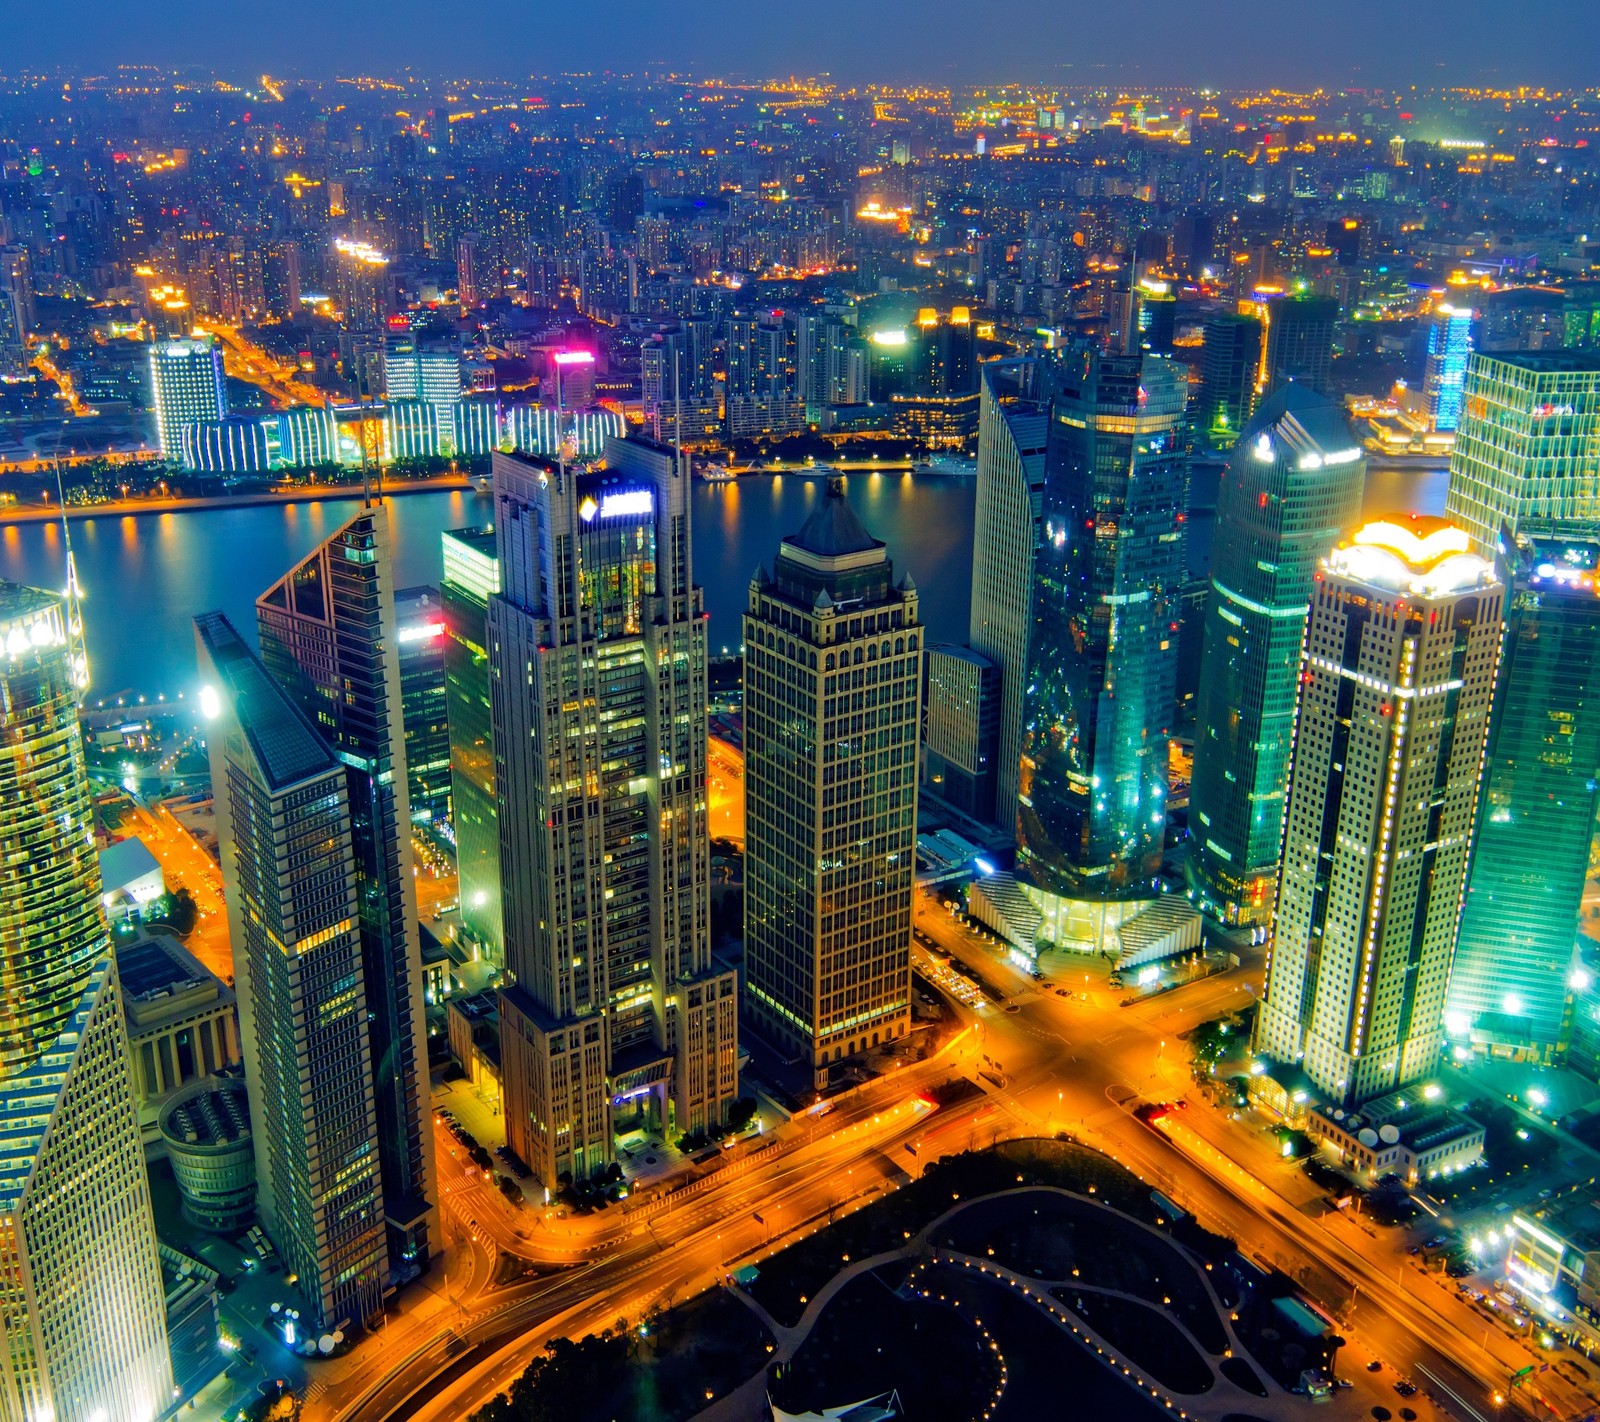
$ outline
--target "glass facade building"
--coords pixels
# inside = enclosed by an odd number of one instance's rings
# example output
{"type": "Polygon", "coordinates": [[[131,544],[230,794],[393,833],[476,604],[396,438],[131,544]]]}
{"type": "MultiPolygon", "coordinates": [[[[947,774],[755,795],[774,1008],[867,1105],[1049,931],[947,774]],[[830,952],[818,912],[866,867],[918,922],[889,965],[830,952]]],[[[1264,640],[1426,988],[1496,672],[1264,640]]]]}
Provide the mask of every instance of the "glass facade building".
{"type": "Polygon", "coordinates": [[[1440,1059],[1446,991],[1456,941],[1500,647],[1504,591],[1492,565],[1469,551],[1466,531],[1432,520],[1410,526],[1374,521],[1357,530],[1325,560],[1313,592],[1306,636],[1272,947],[1255,1033],[1255,1050],[1285,1066],[1302,1068],[1328,1105],[1348,1108],[1429,1076],[1440,1059]]]}
{"type": "Polygon", "coordinates": [[[1467,892],[1447,1003],[1446,1026],[1452,1038],[1484,1052],[1548,1059],[1560,1044],[1595,819],[1600,803],[1596,774],[1600,756],[1600,599],[1595,580],[1600,544],[1573,539],[1521,542],[1506,618],[1507,628],[1467,892]]]}
{"type": "Polygon", "coordinates": [[[164,458],[175,461],[183,457],[183,431],[189,424],[219,421],[228,413],[221,353],[208,336],[163,342],[152,345],[149,356],[151,396],[155,412],[159,447],[164,458]]]}
{"type": "Polygon", "coordinates": [[[1466,529],[1476,550],[1493,558],[1503,533],[1538,535],[1564,525],[1600,526],[1600,464],[1594,453],[1600,446],[1600,350],[1473,354],[1465,378],[1462,413],[1451,456],[1445,516],[1466,529]]]}
{"type": "Polygon", "coordinates": [[[499,835],[495,799],[495,774],[486,619],[489,600],[500,591],[499,564],[493,527],[447,531],[442,535],[443,569],[440,592],[445,627],[444,674],[448,730],[453,834],[455,838],[461,925],[473,946],[499,970],[505,967],[501,910],[499,835]]]}
{"type": "Polygon", "coordinates": [[[262,661],[277,684],[317,728],[346,773],[371,1053],[371,1078],[376,1108],[391,1271],[396,1282],[405,1282],[442,1248],[437,1218],[421,963],[402,708],[402,686],[388,509],[380,504],[364,508],[256,601],[262,661]]]}
{"type": "Polygon", "coordinates": [[[444,826],[450,818],[450,759],[444,664],[447,636],[440,591],[430,587],[402,589],[395,593],[396,629],[410,816],[412,823],[444,826]]]}
{"type": "Polygon", "coordinates": [[[91,805],[65,607],[60,596],[0,582],[0,834],[8,848],[0,867],[0,955],[7,991],[0,1046],[0,1411],[8,1417],[146,1422],[171,1406],[173,1390],[164,1298],[120,992],[102,911],[91,805]]]}
{"type": "Polygon", "coordinates": [[[1185,524],[1189,476],[1184,421],[1186,382],[1182,367],[1161,356],[1126,357],[1083,354],[1064,360],[1050,414],[1042,536],[1035,560],[1033,615],[1024,716],[1018,832],[1018,874],[1045,895],[1084,900],[1134,899],[1154,893],[1165,837],[1168,745],[1174,709],[1178,630],[1177,598],[1185,579],[1185,524]]]}
{"type": "Polygon", "coordinates": [[[1472,349],[1472,329],[1475,312],[1469,307],[1441,305],[1436,308],[1429,327],[1427,358],[1424,381],[1424,398],[1431,424],[1437,432],[1454,432],[1459,426],[1466,372],[1472,349]]]}
{"type": "Polygon", "coordinates": [[[364,969],[359,886],[346,767],[220,612],[195,619],[219,845],[234,962],[256,1167],[259,1216],[309,1306],[309,1325],[320,1331],[364,1324],[379,1309],[388,1274],[378,1120],[375,1112],[367,975],[364,969]]]}
{"type": "Polygon", "coordinates": [[[752,581],[743,629],[745,651],[746,1003],[763,1035],[811,1065],[817,1086],[826,1085],[830,1064],[906,1035],[911,1025],[910,946],[915,863],[922,646],[915,587],[908,575],[897,582],[885,545],[868,535],[845,499],[843,481],[834,480],[804,527],[781,542],[770,576],[763,568],[752,581]]]}
{"type": "Polygon", "coordinates": [[[1203,910],[1229,923],[1266,923],[1272,908],[1299,681],[1301,646],[1316,568],[1360,514],[1366,462],[1338,405],[1294,382],[1269,397],[1244,432],[1220,481],[1200,671],[1190,803],[1190,862],[1196,899],[1203,910]]]}

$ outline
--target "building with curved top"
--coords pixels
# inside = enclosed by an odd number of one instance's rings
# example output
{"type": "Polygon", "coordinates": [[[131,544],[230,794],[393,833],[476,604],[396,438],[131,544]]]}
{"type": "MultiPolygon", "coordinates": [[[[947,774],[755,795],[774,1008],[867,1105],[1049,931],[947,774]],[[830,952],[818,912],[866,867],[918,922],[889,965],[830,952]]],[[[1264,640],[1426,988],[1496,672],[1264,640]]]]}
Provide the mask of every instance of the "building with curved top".
{"type": "Polygon", "coordinates": [[[1244,431],[1220,482],[1200,671],[1189,820],[1194,896],[1203,910],[1229,923],[1269,922],[1277,871],[1304,630],[1317,566],[1359,516],[1367,462],[1338,404],[1292,381],[1269,397],[1244,431]]]}
{"type": "Polygon", "coordinates": [[[1441,520],[1369,522],[1342,541],[1317,571],[1304,650],[1274,936],[1256,1032],[1255,1049],[1288,1069],[1300,1067],[1328,1104],[1348,1108],[1428,1076],[1439,1060],[1447,984],[1456,942],[1500,647],[1504,589],[1491,563],[1470,550],[1468,532],[1441,520]]]}
{"type": "Polygon", "coordinates": [[[196,1083],[173,1097],[162,1109],[159,1120],[160,1134],[181,1195],[185,1215],[200,1228],[221,1232],[243,1229],[255,1214],[256,1174],[247,1092],[242,1080],[212,1078],[196,1083]]]}

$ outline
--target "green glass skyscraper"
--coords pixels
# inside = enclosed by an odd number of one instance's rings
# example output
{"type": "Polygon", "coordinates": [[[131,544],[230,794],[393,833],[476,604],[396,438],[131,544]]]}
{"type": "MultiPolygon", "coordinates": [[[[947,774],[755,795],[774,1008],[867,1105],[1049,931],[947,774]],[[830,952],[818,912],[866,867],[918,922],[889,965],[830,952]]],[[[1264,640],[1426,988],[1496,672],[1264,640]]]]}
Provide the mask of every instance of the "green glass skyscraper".
{"type": "MultiPolygon", "coordinates": [[[[1153,894],[1162,856],[1166,818],[1167,762],[1178,644],[1176,597],[1184,579],[1188,463],[1184,425],[1186,382],[1181,366],[1162,356],[1103,356],[1085,353],[1066,359],[1052,403],[1046,457],[1044,524],[1035,563],[1034,613],[1024,720],[1019,819],[1019,873],[1045,899],[1135,899],[1153,894]]],[[[1065,932],[1047,911],[1044,938],[1059,941],[1065,932]]]]}
{"type": "Polygon", "coordinates": [[[1537,535],[1579,525],[1600,527],[1600,350],[1555,350],[1473,355],[1467,368],[1459,424],[1451,457],[1446,516],[1467,530],[1476,551],[1494,557],[1502,530],[1537,535]]]}
{"type": "Polygon", "coordinates": [[[1561,1035],[1592,833],[1600,800],[1595,771],[1600,762],[1600,603],[1594,570],[1600,566],[1600,543],[1563,538],[1546,542],[1522,540],[1508,607],[1507,627],[1464,910],[1447,1000],[1446,1025],[1453,1040],[1479,1049],[1544,1059],[1556,1051],[1561,1035]]]}
{"type": "Polygon", "coordinates": [[[1301,646],[1316,567],[1360,515],[1366,461],[1338,405],[1304,386],[1289,382],[1268,399],[1246,429],[1220,485],[1200,676],[1190,811],[1192,868],[1196,898],[1203,910],[1230,923],[1265,923],[1271,916],[1298,688],[1301,646]]]}

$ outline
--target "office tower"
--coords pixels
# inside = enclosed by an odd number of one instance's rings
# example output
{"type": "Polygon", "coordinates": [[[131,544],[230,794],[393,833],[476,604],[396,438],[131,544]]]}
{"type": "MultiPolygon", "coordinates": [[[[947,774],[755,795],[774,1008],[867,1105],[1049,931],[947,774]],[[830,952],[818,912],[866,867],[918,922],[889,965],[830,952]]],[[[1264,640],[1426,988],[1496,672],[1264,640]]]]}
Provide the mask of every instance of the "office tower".
{"type": "Polygon", "coordinates": [[[1467,892],[1444,1016],[1449,1035],[1487,1051],[1546,1059],[1559,1044],[1597,807],[1596,767],[1600,762],[1600,602],[1595,579],[1600,543],[1575,537],[1520,541],[1506,615],[1507,632],[1489,737],[1467,892]]]}
{"type": "Polygon", "coordinates": [[[1330,298],[1300,296],[1291,298],[1271,297],[1256,303],[1266,322],[1265,375],[1269,392],[1288,380],[1308,385],[1319,391],[1328,391],[1332,370],[1333,343],[1339,309],[1338,302],[1330,298]]]}
{"type": "Polygon", "coordinates": [[[150,347],[149,362],[152,401],[155,412],[159,447],[164,458],[175,461],[181,457],[183,431],[190,424],[221,421],[227,412],[222,356],[209,337],[200,336],[189,339],[157,342],[150,347]]]}
{"type": "Polygon", "coordinates": [[[456,243],[457,287],[458,302],[462,312],[467,313],[476,307],[486,294],[480,287],[480,270],[483,243],[478,233],[468,232],[461,234],[456,243]]]}
{"type": "Polygon", "coordinates": [[[1001,705],[999,667],[990,659],[965,647],[934,647],[927,650],[922,737],[922,782],[924,790],[951,808],[984,826],[994,823],[1001,705]]]}
{"type": "Polygon", "coordinates": [[[1015,822],[1023,738],[1024,699],[1033,616],[1033,576],[1044,485],[1048,411],[1031,396],[1039,372],[1033,362],[987,363],[982,370],[975,500],[972,586],[968,644],[998,667],[1000,700],[995,787],[996,823],[1008,830],[1015,822]]]}
{"type": "Polygon", "coordinates": [[[693,1133],[720,1123],[737,1093],[737,977],[712,963],[709,941],[709,842],[706,803],[707,705],[706,621],[691,566],[689,475],[663,445],[608,440],[605,471],[570,468],[535,457],[494,455],[495,521],[501,585],[488,610],[497,812],[500,834],[506,983],[501,996],[503,1092],[509,1144],[546,1186],[592,1176],[614,1160],[614,1135],[633,1129],[693,1133]]]}
{"type": "Polygon", "coordinates": [[[410,819],[413,824],[432,824],[443,827],[450,817],[450,749],[445,680],[445,656],[447,636],[440,591],[428,586],[398,590],[394,595],[401,707],[410,819]]]}
{"type": "Polygon", "coordinates": [[[1477,553],[1493,558],[1503,531],[1541,533],[1565,524],[1600,524],[1600,467],[1588,453],[1600,445],[1600,351],[1558,351],[1473,354],[1466,371],[1461,418],[1451,456],[1445,516],[1467,530],[1477,553]]]}
{"type": "Polygon", "coordinates": [[[419,401],[442,407],[453,406],[462,396],[461,360],[456,348],[448,341],[420,339],[408,333],[403,335],[392,333],[385,338],[384,357],[384,385],[386,398],[391,401],[419,401]]]}
{"type": "MultiPolygon", "coordinates": [[[[1168,743],[1174,708],[1178,632],[1177,597],[1184,583],[1188,463],[1183,424],[1186,390],[1183,368],[1164,357],[1082,355],[1065,361],[1051,407],[1042,534],[1035,559],[1034,612],[1025,703],[1018,827],[1019,871],[1047,900],[1121,900],[1151,895],[1160,869],[1165,837],[1168,743]]],[[[1058,943],[1071,932],[1062,922],[1044,933],[1058,943]]]]}
{"type": "Polygon", "coordinates": [[[441,605],[445,627],[444,670],[449,741],[452,824],[455,836],[461,927],[474,948],[500,970],[505,966],[501,912],[499,833],[495,801],[495,774],[486,619],[489,600],[500,590],[499,565],[493,528],[444,531],[441,605]]]}
{"type": "Polygon", "coordinates": [[[921,692],[921,637],[915,588],[909,574],[897,582],[884,544],[868,535],[846,500],[842,480],[832,480],[822,501],[798,533],[782,540],[770,575],[761,567],[752,580],[743,630],[745,650],[745,963],[747,1008],[764,1037],[811,1063],[818,1087],[827,1084],[829,1064],[904,1035],[910,1026],[910,943],[915,864],[918,723],[921,692]]]}
{"type": "Polygon", "coordinates": [[[1471,552],[1465,531],[1432,519],[1408,527],[1377,521],[1358,529],[1325,560],[1315,585],[1306,636],[1273,941],[1256,1032],[1256,1050],[1281,1063],[1301,1066],[1330,1105],[1351,1106],[1427,1076],[1439,1061],[1447,980],[1456,939],[1500,644],[1504,590],[1491,565],[1471,552]]]}
{"type": "Polygon", "coordinates": [[[1199,432],[1210,447],[1229,450],[1253,415],[1260,387],[1263,330],[1260,322],[1253,317],[1231,313],[1220,313],[1207,317],[1203,324],[1202,379],[1199,400],[1199,432]]]}
{"type": "Polygon", "coordinates": [[[1189,812],[1192,874],[1199,904],[1205,911],[1230,923],[1260,924],[1269,921],[1278,866],[1284,803],[1299,681],[1301,646],[1316,568],[1360,515],[1365,475],[1365,458],[1338,404],[1306,387],[1290,383],[1268,397],[1237,443],[1219,489],[1200,674],[1189,812]]]}
{"type": "Polygon", "coordinates": [[[310,1326],[320,1331],[364,1323],[379,1309],[388,1272],[369,1028],[368,977],[363,968],[358,881],[346,768],[221,612],[196,618],[202,710],[210,719],[207,733],[256,1161],[259,1216],[308,1306],[310,1326]]]}
{"type": "Polygon", "coordinates": [[[420,1271],[443,1244],[437,1221],[421,968],[402,718],[402,689],[387,507],[368,505],[256,600],[262,662],[279,687],[314,726],[344,769],[358,905],[358,931],[370,1040],[369,1079],[375,1103],[390,1273],[398,1284],[420,1271]]]}
{"type": "Polygon", "coordinates": [[[59,595],[0,582],[0,830],[8,849],[0,871],[0,964],[6,985],[6,1010],[0,1021],[0,1304],[4,1311],[0,1382],[5,1417],[146,1422],[172,1404],[172,1381],[162,1283],[130,1069],[121,995],[101,906],[91,800],[78,720],[79,683],[73,672],[66,608],[59,595]]]}
{"type": "Polygon", "coordinates": [[[1452,432],[1458,429],[1466,371],[1472,348],[1472,328],[1475,312],[1469,307],[1442,304],[1436,307],[1429,325],[1427,357],[1424,380],[1424,400],[1433,430],[1441,432],[1452,432]]]}

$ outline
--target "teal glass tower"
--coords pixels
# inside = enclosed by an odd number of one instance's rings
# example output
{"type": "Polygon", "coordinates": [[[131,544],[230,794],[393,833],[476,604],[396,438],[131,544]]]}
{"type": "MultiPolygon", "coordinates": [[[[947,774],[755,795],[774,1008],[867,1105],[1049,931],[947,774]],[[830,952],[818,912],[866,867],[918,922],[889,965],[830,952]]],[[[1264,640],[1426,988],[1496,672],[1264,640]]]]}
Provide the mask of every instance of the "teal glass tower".
{"type": "Polygon", "coordinates": [[[1085,352],[1065,360],[1051,408],[1046,454],[1044,524],[1035,563],[1033,618],[1024,718],[1018,827],[1020,875],[1045,897],[1097,900],[1146,898],[1154,892],[1165,841],[1168,743],[1173,716],[1178,635],[1176,599],[1184,578],[1188,464],[1184,420],[1186,382],[1181,366],[1161,356],[1104,356],[1085,352]]]}
{"type": "Polygon", "coordinates": [[[1600,798],[1595,773],[1600,761],[1600,595],[1596,582],[1600,542],[1569,539],[1518,541],[1518,569],[1509,596],[1506,639],[1490,735],[1469,882],[1447,1000],[1445,1023],[1452,1040],[1476,1050],[1546,1060],[1560,1045],[1591,840],[1600,798]]]}
{"type": "Polygon", "coordinates": [[[1202,910],[1228,923],[1261,924],[1271,919],[1298,689],[1301,646],[1317,563],[1359,519],[1366,462],[1338,404],[1300,384],[1288,383],[1268,398],[1242,435],[1220,485],[1200,676],[1190,811],[1193,894],[1202,910]]]}

